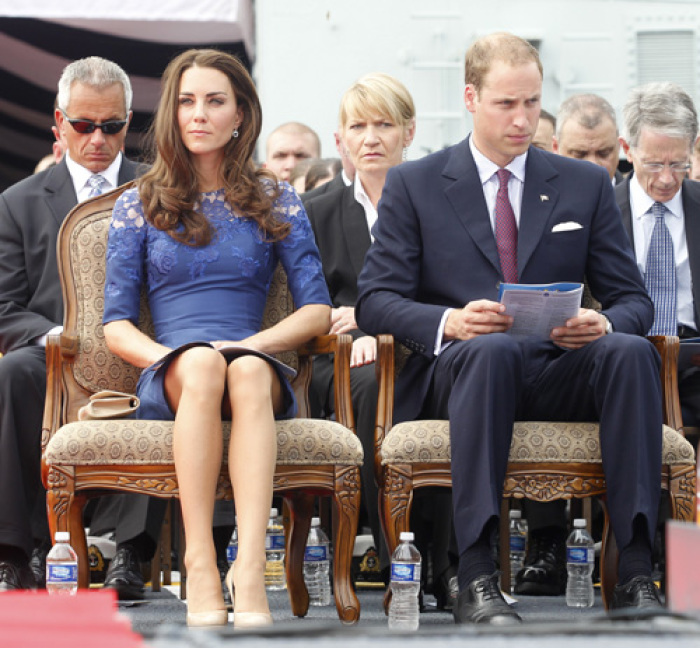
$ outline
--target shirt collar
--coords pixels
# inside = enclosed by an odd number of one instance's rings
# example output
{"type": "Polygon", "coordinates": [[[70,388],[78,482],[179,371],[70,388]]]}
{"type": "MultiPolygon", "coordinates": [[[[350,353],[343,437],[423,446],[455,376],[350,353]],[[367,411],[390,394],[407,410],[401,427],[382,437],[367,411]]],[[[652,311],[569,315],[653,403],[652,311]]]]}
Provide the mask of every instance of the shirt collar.
{"type": "MultiPolygon", "coordinates": [[[[469,143],[470,149],[473,156],[482,185],[492,178],[497,171],[501,168],[478,150],[473,141],[473,137],[469,136],[469,143]]],[[[522,183],[525,179],[525,169],[527,160],[528,150],[522,154],[515,157],[505,168],[522,183]]]]}
{"type": "MultiPolygon", "coordinates": [[[[632,174],[629,182],[630,192],[630,202],[633,218],[640,219],[650,212],[651,208],[655,202],[645,191],[637,179],[636,174],[632,174]]],[[[682,218],[683,214],[682,201],[682,187],[674,196],[671,200],[663,203],[671,215],[678,218],[682,218]]]]}
{"type": "MultiPolygon", "coordinates": [[[[71,159],[69,152],[66,152],[66,163],[75,187],[77,194],[86,187],[89,179],[94,173],[71,159]]],[[[120,151],[108,168],[98,174],[102,176],[109,182],[110,186],[105,188],[105,191],[110,190],[119,186],[118,178],[122,154],[120,151]]]]}

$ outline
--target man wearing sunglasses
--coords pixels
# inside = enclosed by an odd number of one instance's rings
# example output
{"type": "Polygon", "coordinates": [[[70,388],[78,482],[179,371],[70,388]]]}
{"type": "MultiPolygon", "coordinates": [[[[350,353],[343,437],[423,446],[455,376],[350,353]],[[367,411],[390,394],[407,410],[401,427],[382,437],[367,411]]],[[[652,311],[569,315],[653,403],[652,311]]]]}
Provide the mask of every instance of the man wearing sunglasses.
{"type": "MultiPolygon", "coordinates": [[[[78,202],[112,189],[134,178],[138,165],[126,159],[122,153],[131,112],[132,91],[128,76],[114,63],[95,56],[73,62],[65,68],[59,81],[55,119],[67,152],[62,161],[55,166],[19,182],[0,195],[0,352],[5,355],[0,359],[0,591],[35,588],[39,584],[28,562],[45,554],[48,531],[45,516],[45,494],[40,481],[40,437],[46,385],[45,346],[47,334],[60,331],[63,318],[63,306],[56,264],[56,242],[59,228],[66,215],[78,202]],[[44,535],[44,546],[36,546],[36,535],[44,535]],[[40,520],[32,519],[32,511],[44,511],[40,520]]],[[[157,522],[155,532],[146,526],[147,509],[153,510],[148,498],[137,499],[133,496],[121,496],[117,524],[118,553],[111,565],[118,571],[115,587],[137,596],[143,585],[131,555],[119,550],[131,539],[157,537],[161,516],[152,515],[157,522]]]]}

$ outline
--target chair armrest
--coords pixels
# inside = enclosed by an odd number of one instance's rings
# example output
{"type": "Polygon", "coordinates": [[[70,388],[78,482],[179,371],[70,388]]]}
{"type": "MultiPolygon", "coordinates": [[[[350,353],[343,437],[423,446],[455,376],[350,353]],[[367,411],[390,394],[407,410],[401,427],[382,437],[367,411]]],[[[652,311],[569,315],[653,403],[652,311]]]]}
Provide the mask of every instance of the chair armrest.
{"type": "Polygon", "coordinates": [[[682,433],[683,426],[678,385],[678,370],[679,338],[675,336],[649,336],[648,338],[656,348],[661,357],[661,364],[660,373],[662,389],[664,423],[670,427],[682,433]]]}
{"type": "Polygon", "coordinates": [[[346,334],[328,335],[318,336],[307,342],[298,349],[298,354],[302,363],[305,358],[317,355],[334,354],[334,382],[335,416],[337,422],[355,432],[354,416],[352,406],[350,379],[350,363],[353,340],[351,335],[346,334]]]}
{"type": "Polygon", "coordinates": [[[378,385],[378,397],[374,441],[374,470],[377,483],[381,483],[382,468],[381,463],[381,447],[387,433],[393,425],[394,394],[395,382],[395,361],[393,336],[388,334],[377,335],[376,377],[378,385]]]}

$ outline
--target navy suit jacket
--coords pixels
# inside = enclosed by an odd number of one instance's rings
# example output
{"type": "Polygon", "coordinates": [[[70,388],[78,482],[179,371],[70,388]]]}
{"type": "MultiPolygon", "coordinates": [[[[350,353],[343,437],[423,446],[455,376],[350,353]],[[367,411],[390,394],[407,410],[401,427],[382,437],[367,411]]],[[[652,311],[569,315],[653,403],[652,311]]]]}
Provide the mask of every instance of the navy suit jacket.
{"type": "MultiPolygon", "coordinates": [[[[59,164],[35,175],[30,176],[12,186],[0,195],[0,352],[4,353],[28,345],[30,341],[43,335],[63,321],[63,302],[56,261],[56,245],[59,229],[66,216],[77,203],[77,197],[66,162],[62,160],[59,164]]],[[[118,179],[120,184],[133,180],[138,168],[137,164],[123,157],[118,179]]]]}
{"type": "MultiPolygon", "coordinates": [[[[502,278],[496,243],[478,172],[466,139],[456,146],[389,170],[379,207],[379,218],[373,230],[375,241],[369,251],[358,283],[359,295],[355,313],[359,326],[369,334],[390,333],[413,352],[397,383],[396,420],[405,420],[419,416],[430,385],[434,362],[434,348],[439,326],[446,307],[460,308],[476,299],[496,300],[502,278]]],[[[531,148],[528,153],[519,227],[518,246],[519,281],[523,283],[583,282],[585,278],[616,331],[644,335],[653,322],[653,305],[647,294],[622,224],[607,172],[603,168],[531,148]],[[566,222],[563,231],[552,231],[566,222]]]]}
{"type": "MultiPolygon", "coordinates": [[[[700,249],[700,182],[689,180],[684,180],[682,186],[682,201],[683,207],[686,239],[688,250],[691,275],[695,323],[700,326],[700,313],[698,307],[700,303],[700,253],[695,253],[695,249],[700,249]]],[[[615,188],[615,197],[621,212],[623,225],[634,249],[634,238],[632,224],[632,216],[629,192],[630,175],[615,188]]]]}

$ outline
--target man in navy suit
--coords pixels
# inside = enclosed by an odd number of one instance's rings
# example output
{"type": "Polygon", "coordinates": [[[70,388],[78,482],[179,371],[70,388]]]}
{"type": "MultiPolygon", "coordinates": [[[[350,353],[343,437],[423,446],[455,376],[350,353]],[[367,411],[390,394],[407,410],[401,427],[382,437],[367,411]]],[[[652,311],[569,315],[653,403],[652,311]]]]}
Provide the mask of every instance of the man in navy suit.
{"type": "Polygon", "coordinates": [[[621,557],[612,607],[660,607],[658,594],[651,578],[651,546],[660,490],[662,412],[658,354],[644,336],[653,322],[653,306],[636,267],[606,170],[529,147],[540,112],[542,69],[537,51],[525,40],[501,32],[477,40],[466,54],[464,100],[475,124],[471,136],[454,147],[390,170],[384,190],[372,244],[359,280],[358,325],[369,334],[390,333],[413,352],[399,378],[396,390],[397,419],[450,418],[454,514],[459,554],[459,598],[454,613],[457,622],[515,623],[521,620],[501,596],[491,550],[492,537],[496,528],[514,420],[599,420],[610,515],[621,557]],[[515,278],[520,283],[582,282],[585,276],[603,312],[583,309],[564,326],[553,329],[549,339],[515,338],[507,333],[513,322],[497,299],[499,282],[515,278]]]}
{"type": "MultiPolygon", "coordinates": [[[[640,273],[646,274],[651,237],[654,228],[653,203],[661,203],[665,209],[664,219],[673,241],[671,265],[675,270],[676,288],[676,317],[666,334],[677,334],[682,338],[698,337],[700,294],[700,254],[695,252],[700,244],[700,183],[686,179],[698,131],[698,117],[692,98],[676,83],[651,83],[633,90],[623,110],[625,133],[620,139],[623,149],[633,166],[633,173],[615,188],[615,197],[622,214],[623,224],[630,238],[640,273]]],[[[679,388],[684,425],[700,426],[700,365],[682,368],[679,375],[679,388]]]]}

